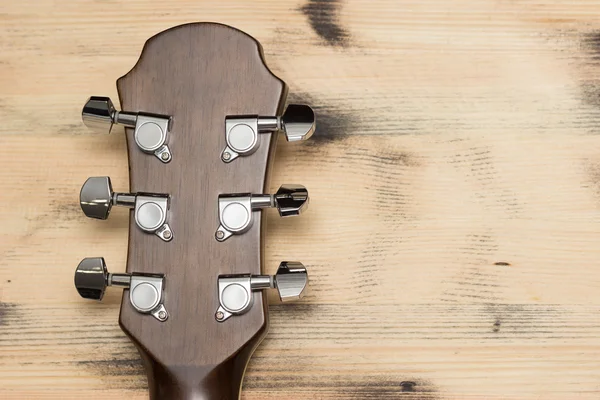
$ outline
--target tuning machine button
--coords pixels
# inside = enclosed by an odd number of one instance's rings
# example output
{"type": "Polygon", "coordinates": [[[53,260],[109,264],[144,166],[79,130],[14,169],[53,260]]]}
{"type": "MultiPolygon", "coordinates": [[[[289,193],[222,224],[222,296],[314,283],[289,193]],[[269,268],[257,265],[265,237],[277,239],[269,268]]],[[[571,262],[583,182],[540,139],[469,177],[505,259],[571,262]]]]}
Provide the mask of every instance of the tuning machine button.
{"type": "Polygon", "coordinates": [[[218,322],[223,322],[233,315],[240,315],[245,313],[252,307],[254,300],[252,292],[272,288],[277,289],[281,301],[284,302],[299,300],[303,295],[308,282],[308,275],[305,267],[299,262],[282,262],[274,276],[266,275],[252,275],[248,274],[219,276],[218,281],[218,293],[220,306],[214,316],[218,322]]]}
{"type": "Polygon", "coordinates": [[[117,193],[113,192],[111,182],[109,177],[91,177],[83,184],[80,194],[80,205],[85,215],[91,218],[106,220],[108,217],[113,205],[126,206],[134,209],[135,222],[139,228],[148,233],[153,233],[165,241],[170,241],[173,237],[173,233],[167,222],[167,217],[169,205],[169,196],[165,194],[143,193],[117,193]]]}
{"type": "Polygon", "coordinates": [[[306,140],[311,137],[315,130],[315,114],[311,107],[307,105],[290,104],[283,115],[278,117],[248,116],[227,116],[225,122],[226,139],[227,145],[221,156],[222,161],[228,163],[240,156],[247,156],[252,154],[258,149],[260,142],[259,133],[266,133],[282,131],[285,134],[287,141],[292,142],[306,140]]]}
{"type": "Polygon", "coordinates": [[[114,124],[121,124],[127,127],[134,128],[134,138],[137,145],[142,151],[149,154],[153,154],[160,160],[165,163],[171,162],[172,156],[171,151],[167,145],[168,133],[170,129],[171,121],[171,116],[146,113],[141,112],[137,113],[121,111],[116,110],[110,98],[97,96],[92,96],[86,103],[82,111],[82,118],[85,125],[94,130],[102,132],[110,132],[114,124]]]}
{"type": "Polygon", "coordinates": [[[152,315],[161,322],[167,320],[168,314],[163,304],[163,297],[164,275],[139,274],[135,273],[131,274],[122,273],[118,274],[109,273],[105,263],[104,258],[100,257],[84,258],[78,266],[75,273],[74,283],[78,292],[83,298],[101,301],[107,286],[117,286],[125,289],[129,289],[129,298],[132,305],[138,312],[152,315]]]}
{"type": "Polygon", "coordinates": [[[289,185],[282,185],[275,195],[264,194],[225,194],[219,196],[218,202],[220,225],[215,234],[215,239],[221,242],[224,241],[234,234],[243,234],[251,228],[253,221],[253,211],[258,211],[264,208],[271,208],[276,207],[281,217],[296,216],[300,214],[308,208],[309,198],[307,189],[301,185],[287,184],[289,185]]]}

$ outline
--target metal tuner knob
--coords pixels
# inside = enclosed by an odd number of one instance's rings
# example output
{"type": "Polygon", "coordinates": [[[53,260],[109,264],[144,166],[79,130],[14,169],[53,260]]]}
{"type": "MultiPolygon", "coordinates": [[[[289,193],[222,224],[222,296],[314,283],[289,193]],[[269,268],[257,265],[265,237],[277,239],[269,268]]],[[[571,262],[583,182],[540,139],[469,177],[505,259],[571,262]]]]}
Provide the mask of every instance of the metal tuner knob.
{"type": "Polygon", "coordinates": [[[302,263],[298,262],[282,262],[279,267],[276,274],[272,276],[268,275],[232,275],[220,276],[218,279],[218,286],[220,306],[215,314],[216,321],[222,322],[234,315],[240,315],[245,313],[252,307],[254,300],[252,293],[254,291],[263,290],[272,288],[277,290],[281,301],[284,302],[299,300],[303,295],[308,282],[308,275],[306,269],[302,263]]]}
{"type": "Polygon", "coordinates": [[[165,194],[147,193],[118,193],[113,191],[111,181],[109,177],[91,177],[86,180],[80,192],[80,205],[85,215],[91,218],[104,220],[108,218],[113,205],[128,207],[134,209],[134,215],[137,226],[145,232],[149,233],[153,233],[165,241],[170,241],[173,237],[173,233],[167,222],[168,211],[169,207],[169,196],[165,194]]]}
{"type": "Polygon", "coordinates": [[[218,200],[220,225],[215,234],[216,241],[224,241],[234,234],[242,234],[248,231],[251,227],[253,223],[253,212],[258,211],[264,208],[277,208],[281,217],[298,216],[308,208],[309,200],[308,190],[303,186],[295,184],[287,184],[281,186],[277,192],[273,195],[267,194],[226,194],[220,195],[218,200]]]}
{"type": "Polygon", "coordinates": [[[298,262],[282,262],[279,267],[273,279],[272,287],[276,288],[278,292],[280,300],[283,302],[295,301],[300,299],[304,296],[304,291],[308,283],[308,274],[306,269],[302,263],[298,262]]]}
{"type": "Polygon", "coordinates": [[[291,142],[307,140],[314,134],[316,127],[314,110],[307,105],[294,104],[290,104],[282,116],[278,118],[279,128],[285,134],[287,141],[291,142]]]}
{"type": "Polygon", "coordinates": [[[169,317],[162,300],[163,296],[164,277],[161,275],[139,274],[135,273],[131,274],[122,273],[116,274],[108,272],[104,258],[100,257],[84,258],[78,266],[75,272],[74,282],[77,290],[81,297],[98,301],[102,300],[107,286],[116,286],[125,289],[129,289],[129,299],[133,307],[139,312],[145,314],[150,314],[160,321],[164,321],[169,317]]]}
{"type": "Polygon", "coordinates": [[[225,129],[227,146],[223,151],[221,155],[222,161],[228,163],[240,156],[248,156],[254,153],[258,148],[260,144],[260,139],[259,134],[266,133],[283,132],[288,142],[302,141],[309,139],[313,134],[316,127],[314,111],[308,105],[290,104],[282,116],[230,116],[226,117],[225,129]]]}
{"type": "Polygon", "coordinates": [[[114,124],[120,124],[134,129],[134,139],[139,149],[148,154],[153,154],[160,160],[165,163],[171,162],[172,156],[171,152],[167,144],[168,134],[170,130],[171,120],[171,116],[138,112],[117,111],[109,97],[91,96],[84,106],[82,112],[82,120],[87,127],[96,131],[110,133],[114,124]]]}

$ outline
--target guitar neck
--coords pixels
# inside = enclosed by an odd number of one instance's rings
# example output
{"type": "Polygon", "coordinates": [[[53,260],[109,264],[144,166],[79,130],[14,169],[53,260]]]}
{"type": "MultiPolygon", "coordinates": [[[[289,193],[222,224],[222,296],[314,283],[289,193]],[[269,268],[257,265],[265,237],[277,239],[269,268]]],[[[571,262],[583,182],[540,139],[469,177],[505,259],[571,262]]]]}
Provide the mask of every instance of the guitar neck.
{"type": "Polygon", "coordinates": [[[137,347],[141,355],[148,379],[149,392],[151,400],[239,400],[245,370],[254,350],[266,335],[266,330],[256,337],[232,357],[220,364],[212,366],[167,366],[158,362],[146,353],[144,349],[137,347]]]}

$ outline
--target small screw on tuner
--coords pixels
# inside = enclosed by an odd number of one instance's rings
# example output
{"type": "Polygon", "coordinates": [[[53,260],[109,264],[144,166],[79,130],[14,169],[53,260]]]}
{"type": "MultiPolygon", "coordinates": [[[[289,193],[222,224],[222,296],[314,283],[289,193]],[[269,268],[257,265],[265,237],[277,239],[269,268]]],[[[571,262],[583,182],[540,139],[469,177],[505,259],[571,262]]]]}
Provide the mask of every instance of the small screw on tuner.
{"type": "Polygon", "coordinates": [[[127,127],[134,129],[134,138],[137,145],[142,151],[149,154],[153,154],[160,160],[165,163],[171,162],[172,156],[171,152],[167,144],[168,134],[170,130],[171,121],[171,117],[163,115],[146,113],[141,112],[137,113],[121,111],[116,110],[110,98],[97,96],[92,96],[85,104],[82,111],[82,119],[85,125],[91,129],[102,132],[106,132],[110,133],[114,124],[121,124],[127,127]]]}
{"type": "Polygon", "coordinates": [[[253,305],[253,297],[252,292],[272,288],[277,289],[281,301],[284,302],[292,301],[301,299],[308,283],[308,275],[306,269],[302,263],[298,262],[282,262],[279,267],[276,274],[272,276],[268,275],[227,275],[218,277],[218,285],[220,306],[214,316],[218,322],[222,322],[234,315],[241,315],[248,311],[253,305]]]}
{"type": "Polygon", "coordinates": [[[162,294],[164,283],[164,277],[161,275],[135,274],[127,274],[123,273],[119,274],[109,273],[106,266],[104,258],[100,257],[84,258],[78,266],[75,272],[74,282],[77,290],[81,297],[98,301],[102,300],[107,286],[117,286],[125,289],[129,289],[129,296],[131,304],[138,312],[152,315],[161,322],[168,318],[168,314],[162,302],[162,294]]]}

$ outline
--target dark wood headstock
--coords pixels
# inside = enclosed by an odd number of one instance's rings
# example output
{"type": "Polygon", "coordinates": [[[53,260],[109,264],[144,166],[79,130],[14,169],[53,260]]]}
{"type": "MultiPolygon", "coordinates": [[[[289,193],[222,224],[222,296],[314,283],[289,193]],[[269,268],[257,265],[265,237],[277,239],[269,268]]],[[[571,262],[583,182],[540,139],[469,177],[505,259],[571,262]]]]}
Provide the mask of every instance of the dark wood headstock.
{"type": "Polygon", "coordinates": [[[168,142],[173,158],[169,163],[162,163],[154,157],[139,151],[133,138],[133,129],[126,128],[128,148],[131,192],[168,193],[170,197],[169,224],[174,233],[173,241],[166,242],[137,228],[132,217],[130,225],[127,272],[165,274],[165,305],[169,311],[169,319],[164,323],[134,310],[127,295],[123,296],[119,324],[141,352],[148,375],[151,398],[170,399],[237,399],[249,357],[266,333],[268,325],[266,295],[254,291],[254,305],[247,313],[220,323],[215,321],[215,312],[219,307],[216,276],[231,274],[261,274],[263,261],[262,240],[265,213],[258,217],[248,232],[221,243],[215,240],[215,230],[219,225],[217,202],[219,194],[235,192],[265,193],[268,188],[268,178],[278,134],[261,133],[261,145],[251,157],[241,157],[229,164],[222,162],[221,153],[225,146],[224,123],[226,115],[281,115],[287,92],[286,85],[269,71],[265,64],[259,43],[243,32],[224,25],[209,23],[196,23],[174,27],[147,40],[137,65],[117,82],[122,110],[137,110],[172,116],[172,124],[168,142]]]}

